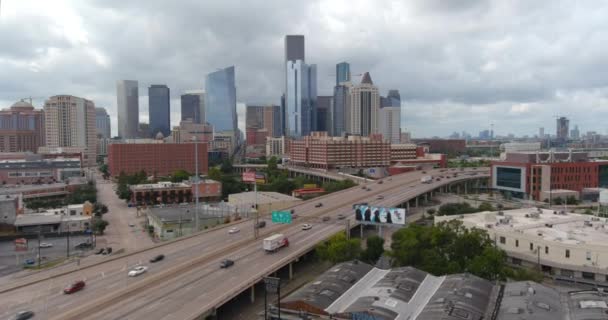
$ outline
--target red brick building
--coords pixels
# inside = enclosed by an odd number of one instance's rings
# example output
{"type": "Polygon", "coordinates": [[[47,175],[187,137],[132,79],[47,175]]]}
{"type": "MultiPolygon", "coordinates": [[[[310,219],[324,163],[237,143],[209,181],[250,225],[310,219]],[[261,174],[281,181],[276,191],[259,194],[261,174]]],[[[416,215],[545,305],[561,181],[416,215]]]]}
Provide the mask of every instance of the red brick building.
{"type": "MultiPolygon", "coordinates": [[[[196,194],[196,184],[188,182],[173,183],[171,182],[159,182],[155,184],[143,184],[130,186],[130,190],[132,191],[131,202],[136,205],[141,205],[145,204],[149,205],[194,202],[196,194]]],[[[220,201],[222,193],[221,183],[217,181],[209,179],[201,179],[198,185],[199,189],[198,197],[200,201],[220,201]]]]}
{"type": "Polygon", "coordinates": [[[520,197],[530,196],[533,200],[544,201],[552,190],[572,190],[580,193],[585,188],[608,187],[608,161],[588,161],[587,153],[581,152],[559,152],[553,153],[541,152],[537,153],[529,152],[508,153],[504,161],[497,161],[492,163],[492,187],[497,190],[505,192],[510,192],[513,196],[520,197]]]}
{"type": "Polygon", "coordinates": [[[412,139],[412,142],[419,144],[427,144],[429,148],[429,152],[434,153],[438,153],[459,155],[466,152],[466,141],[463,139],[412,139]]]}
{"type": "Polygon", "coordinates": [[[334,137],[328,137],[325,133],[314,132],[310,135],[300,140],[291,140],[289,146],[289,151],[290,163],[292,164],[314,168],[331,169],[336,168],[357,168],[380,167],[388,167],[390,164],[391,156],[390,143],[381,141],[383,139],[354,136],[349,136],[348,138],[334,137]]]}
{"type": "Polygon", "coordinates": [[[266,143],[266,138],[270,136],[269,131],[266,129],[247,128],[246,131],[246,137],[247,145],[251,146],[254,145],[265,145],[266,143]]]}
{"type": "MultiPolygon", "coordinates": [[[[195,172],[195,143],[116,143],[108,145],[108,165],[111,176],[116,177],[122,172],[128,174],[132,174],[144,170],[148,175],[163,176],[167,176],[176,171],[182,169],[192,173],[195,172]]],[[[198,159],[199,163],[198,168],[200,174],[204,174],[208,172],[207,143],[198,143],[198,159]]]]}

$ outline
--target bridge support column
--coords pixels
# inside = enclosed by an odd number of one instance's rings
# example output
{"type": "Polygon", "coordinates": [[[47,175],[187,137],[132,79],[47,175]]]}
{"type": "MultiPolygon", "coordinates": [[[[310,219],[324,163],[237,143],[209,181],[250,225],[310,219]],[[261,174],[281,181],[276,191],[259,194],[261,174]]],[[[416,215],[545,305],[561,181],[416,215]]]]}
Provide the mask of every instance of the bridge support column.
{"type": "Polygon", "coordinates": [[[360,224],[360,238],[362,241],[363,237],[363,224],[360,224]]]}
{"type": "Polygon", "coordinates": [[[293,262],[290,262],[289,265],[289,280],[292,280],[293,278],[293,262]]]}
{"type": "Polygon", "coordinates": [[[255,285],[256,284],[252,285],[250,290],[251,290],[250,300],[252,304],[253,303],[255,302],[255,285]]]}
{"type": "Polygon", "coordinates": [[[418,197],[419,196],[415,197],[415,207],[418,207],[419,203],[418,202],[418,197]]]}
{"type": "Polygon", "coordinates": [[[410,208],[410,204],[409,201],[407,202],[406,203],[406,208],[408,212],[410,208]]]}
{"type": "Polygon", "coordinates": [[[468,192],[468,188],[467,185],[468,187],[468,182],[465,182],[464,187],[464,193],[467,194],[468,194],[467,190],[468,192]]]}
{"type": "Polygon", "coordinates": [[[424,198],[424,202],[427,203],[428,203],[428,193],[425,193],[424,198]]]}

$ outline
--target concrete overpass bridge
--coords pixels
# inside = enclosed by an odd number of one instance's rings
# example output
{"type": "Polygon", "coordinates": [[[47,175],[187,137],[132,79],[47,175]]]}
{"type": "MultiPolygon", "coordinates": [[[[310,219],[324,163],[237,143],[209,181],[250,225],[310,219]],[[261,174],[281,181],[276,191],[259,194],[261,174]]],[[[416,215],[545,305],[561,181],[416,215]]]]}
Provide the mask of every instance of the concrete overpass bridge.
{"type": "Polygon", "coordinates": [[[366,189],[355,187],[304,202],[293,208],[300,217],[291,225],[271,225],[261,230],[259,237],[254,238],[253,221],[244,221],[159,245],[133,253],[110,258],[106,261],[75,267],[70,270],[54,271],[45,271],[0,286],[0,318],[7,317],[24,308],[28,308],[49,319],[202,319],[210,315],[227,302],[246,291],[255,298],[255,285],[265,277],[280,270],[291,277],[293,273],[293,264],[322,241],[341,231],[356,226],[351,204],[363,201],[380,206],[410,206],[433,196],[436,192],[458,189],[465,191],[486,186],[489,175],[489,169],[479,169],[474,176],[472,170],[454,171],[458,176],[447,175],[446,171],[432,170],[425,174],[418,172],[408,173],[383,179],[383,183],[368,182],[366,189]],[[264,253],[260,239],[277,232],[286,234],[290,240],[290,246],[272,254],[264,253]],[[83,291],[71,296],[61,295],[61,288],[76,279],[86,279],[87,285],[83,291]],[[138,264],[147,264],[150,270],[140,277],[132,278],[126,276],[127,270],[138,264]],[[226,258],[234,260],[236,265],[228,269],[219,269],[219,262],[226,258]],[[165,261],[148,265],[147,259],[161,253],[166,255],[165,261]],[[421,183],[420,178],[425,175],[445,176],[428,184],[421,183]],[[306,231],[301,230],[299,223],[313,223],[313,229],[306,231]],[[227,229],[234,226],[241,228],[241,233],[228,234],[227,229]],[[348,219],[338,220],[338,214],[346,215],[348,219]],[[323,217],[330,217],[330,223],[323,222],[323,217]],[[315,207],[318,202],[324,203],[322,207],[315,207]]]}
{"type": "MultiPolygon", "coordinates": [[[[349,179],[358,184],[369,182],[369,179],[339,172],[329,171],[317,169],[299,167],[297,166],[290,166],[278,165],[278,169],[288,169],[290,177],[304,176],[308,179],[315,180],[320,182],[341,181],[349,179]]],[[[232,166],[236,172],[241,173],[250,170],[256,170],[260,171],[267,168],[267,164],[236,164],[232,166]]]]}

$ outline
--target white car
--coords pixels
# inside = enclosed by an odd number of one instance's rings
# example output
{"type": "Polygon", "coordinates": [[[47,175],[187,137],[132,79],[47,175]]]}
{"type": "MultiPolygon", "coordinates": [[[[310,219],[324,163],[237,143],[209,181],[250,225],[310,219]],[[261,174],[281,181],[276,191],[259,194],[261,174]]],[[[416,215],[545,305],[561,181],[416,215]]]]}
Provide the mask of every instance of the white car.
{"type": "Polygon", "coordinates": [[[310,230],[312,227],[312,225],[310,224],[303,224],[302,226],[302,230],[310,230]]]}
{"type": "Polygon", "coordinates": [[[144,273],[147,271],[148,267],[144,266],[139,266],[129,271],[128,276],[130,277],[134,277],[144,273]]]}
{"type": "Polygon", "coordinates": [[[49,248],[54,246],[52,245],[54,244],[50,243],[43,242],[39,244],[40,248],[49,248]]]}
{"type": "Polygon", "coordinates": [[[233,227],[234,228],[230,228],[228,231],[229,234],[234,234],[240,232],[240,229],[233,227]]]}

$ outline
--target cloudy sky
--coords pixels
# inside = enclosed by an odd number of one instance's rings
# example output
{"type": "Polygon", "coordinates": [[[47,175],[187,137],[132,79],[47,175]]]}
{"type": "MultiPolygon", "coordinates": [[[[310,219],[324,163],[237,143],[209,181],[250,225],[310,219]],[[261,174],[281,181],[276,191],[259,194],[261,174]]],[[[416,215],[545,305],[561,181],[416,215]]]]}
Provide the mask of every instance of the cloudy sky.
{"type": "Polygon", "coordinates": [[[277,0],[252,1],[232,0],[128,0],[0,0],[0,107],[8,107],[22,97],[32,97],[37,108],[51,95],[70,94],[91,99],[99,106],[107,108],[112,117],[114,135],[116,131],[116,79],[139,79],[141,120],[147,120],[147,87],[151,84],[168,84],[172,95],[172,124],[179,122],[179,95],[185,90],[202,88],[205,74],[225,66],[236,65],[238,102],[278,104],[283,84],[283,37],[287,34],[304,34],[306,38],[306,61],[318,65],[319,94],[331,94],[336,62],[349,61],[354,75],[368,71],[384,95],[390,89],[399,89],[402,97],[402,125],[416,137],[446,136],[455,131],[467,131],[475,134],[493,124],[497,134],[535,135],[540,127],[555,132],[555,115],[565,115],[584,132],[592,130],[607,134],[608,98],[608,6],[607,1],[522,0],[518,1],[448,0],[373,0],[299,1],[277,0]]]}

